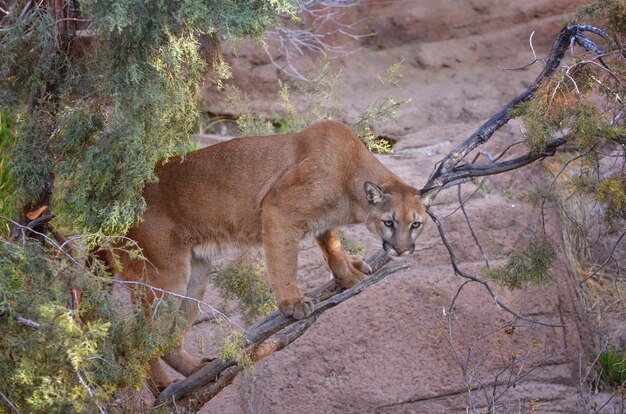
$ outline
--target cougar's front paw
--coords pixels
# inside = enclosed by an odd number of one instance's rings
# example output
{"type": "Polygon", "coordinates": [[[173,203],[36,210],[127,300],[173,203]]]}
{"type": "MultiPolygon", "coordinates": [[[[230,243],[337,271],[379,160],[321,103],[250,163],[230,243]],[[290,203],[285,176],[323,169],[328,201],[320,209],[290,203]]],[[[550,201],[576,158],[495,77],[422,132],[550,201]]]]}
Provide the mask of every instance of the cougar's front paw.
{"type": "Polygon", "coordinates": [[[351,255],[350,257],[352,266],[357,269],[364,274],[367,275],[372,273],[372,269],[370,265],[366,262],[362,256],[356,255],[351,255]]]}
{"type": "Polygon", "coordinates": [[[288,317],[292,317],[297,320],[303,319],[310,315],[313,311],[315,307],[311,299],[303,296],[303,297],[293,300],[287,300],[279,302],[278,306],[280,311],[284,316],[288,317]]]}
{"type": "Polygon", "coordinates": [[[367,278],[367,274],[371,273],[372,271],[371,267],[365,262],[361,256],[351,255],[346,254],[336,262],[335,261],[331,267],[333,274],[338,283],[344,288],[348,289],[354,286],[363,280],[367,278]]]}

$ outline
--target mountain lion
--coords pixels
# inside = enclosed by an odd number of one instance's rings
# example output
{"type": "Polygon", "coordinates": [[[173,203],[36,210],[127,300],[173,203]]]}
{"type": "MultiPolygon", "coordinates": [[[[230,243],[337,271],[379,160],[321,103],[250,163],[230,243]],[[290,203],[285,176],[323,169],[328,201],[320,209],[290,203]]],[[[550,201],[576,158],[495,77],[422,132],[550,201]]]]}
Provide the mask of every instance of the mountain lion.
{"type": "MultiPolygon", "coordinates": [[[[221,250],[228,247],[263,245],[271,286],[280,310],[285,316],[301,320],[312,313],[315,304],[298,289],[296,278],[299,241],[309,235],[315,237],[337,282],[347,289],[366,278],[371,269],[360,257],[352,256],[342,249],[336,227],[364,222],[370,231],[381,238],[383,247],[391,258],[412,254],[426,219],[426,201],[421,200],[418,190],[405,183],[383,166],[366,148],[354,133],[336,121],[321,121],[297,133],[260,137],[239,138],[190,153],[182,157],[175,157],[156,167],[157,182],[146,185],[144,195],[147,207],[142,220],[127,233],[142,250],[146,260],[132,260],[128,255],[121,258],[123,266],[121,277],[127,280],[140,280],[161,289],[200,299],[204,296],[211,259],[221,250]]],[[[191,374],[199,365],[182,347],[163,357],[173,368],[185,375],[191,374]]],[[[186,299],[181,308],[190,325],[196,317],[197,303],[186,299]]],[[[153,364],[151,376],[159,387],[169,382],[163,371],[153,364]]]]}

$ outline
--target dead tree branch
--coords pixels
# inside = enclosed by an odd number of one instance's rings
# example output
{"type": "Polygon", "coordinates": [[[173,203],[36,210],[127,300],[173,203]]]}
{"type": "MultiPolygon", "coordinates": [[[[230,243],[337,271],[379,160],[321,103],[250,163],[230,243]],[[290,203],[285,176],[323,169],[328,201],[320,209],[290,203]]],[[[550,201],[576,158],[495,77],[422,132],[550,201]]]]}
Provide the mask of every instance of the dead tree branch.
{"type": "MultiPolygon", "coordinates": [[[[299,321],[285,317],[277,311],[252,325],[245,333],[249,344],[246,351],[253,361],[257,361],[282,349],[302,335],[313,323],[321,313],[360,293],[370,286],[382,280],[389,275],[410,266],[405,263],[398,263],[383,267],[379,267],[387,261],[378,254],[367,260],[373,269],[378,269],[368,278],[352,288],[347,290],[342,290],[333,280],[305,294],[316,302],[314,312],[304,320],[299,321]]],[[[172,404],[179,402],[186,407],[198,410],[224,387],[232,381],[239,371],[236,361],[232,360],[221,361],[217,359],[207,364],[195,373],[188,377],[167,387],[158,397],[157,404],[167,403],[172,404]]]]}
{"type": "MultiPolygon", "coordinates": [[[[600,29],[586,25],[571,25],[563,28],[555,40],[548,59],[543,66],[543,69],[532,84],[522,93],[513,99],[493,115],[462,143],[445,156],[436,166],[421,191],[429,205],[441,190],[456,185],[462,184],[476,177],[484,177],[518,169],[536,161],[555,154],[557,149],[568,141],[568,136],[553,139],[546,144],[541,152],[530,152],[513,159],[498,161],[508,149],[499,156],[484,164],[476,164],[475,159],[462,165],[461,163],[467,155],[489,141],[493,134],[511,119],[510,111],[519,105],[532,99],[542,83],[553,76],[561,64],[565,51],[575,43],[587,51],[602,56],[603,50],[583,35],[588,32],[609,40],[608,35],[600,29]]],[[[508,307],[499,300],[488,283],[476,275],[468,273],[459,267],[454,251],[447,239],[441,222],[433,211],[429,209],[429,214],[437,226],[440,237],[449,253],[451,262],[455,273],[473,282],[482,284],[497,305],[519,319],[545,326],[563,326],[536,320],[523,316],[508,307]]],[[[466,213],[463,209],[471,233],[476,243],[477,240],[466,213]]],[[[484,259],[486,259],[479,243],[477,244],[484,259]]],[[[537,58],[531,43],[531,47],[536,62],[537,58]]],[[[458,291],[452,303],[458,295],[458,291]]]]}
{"type": "Polygon", "coordinates": [[[601,54],[602,50],[590,40],[583,35],[586,31],[608,39],[608,35],[600,29],[587,25],[570,25],[562,29],[556,39],[544,68],[532,84],[522,93],[508,103],[483,124],[468,138],[462,143],[451,151],[437,166],[422,189],[422,193],[429,193],[431,199],[435,197],[437,193],[447,186],[463,182],[464,179],[501,173],[522,167],[542,158],[555,154],[557,148],[567,141],[563,138],[555,139],[548,143],[543,151],[539,154],[529,153],[523,156],[512,160],[489,164],[459,164],[471,151],[484,144],[490,139],[493,134],[511,119],[510,110],[533,98],[536,91],[543,82],[551,77],[560,66],[565,52],[573,42],[593,53],[601,54]]]}

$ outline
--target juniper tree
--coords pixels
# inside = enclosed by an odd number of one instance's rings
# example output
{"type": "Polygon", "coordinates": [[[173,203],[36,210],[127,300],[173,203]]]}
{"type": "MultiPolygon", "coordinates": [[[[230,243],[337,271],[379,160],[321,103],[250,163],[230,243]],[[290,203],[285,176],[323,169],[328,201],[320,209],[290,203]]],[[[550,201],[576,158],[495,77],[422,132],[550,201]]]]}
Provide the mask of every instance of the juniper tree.
{"type": "Polygon", "coordinates": [[[112,235],[120,236],[138,219],[145,207],[141,195],[144,185],[152,180],[155,163],[186,151],[197,114],[196,102],[199,86],[210,63],[201,58],[201,44],[216,45],[207,39],[258,37],[282,16],[293,16],[299,3],[295,0],[167,1],[49,0],[40,2],[9,0],[0,2],[0,118],[2,174],[2,209],[4,222],[11,221],[12,233],[22,244],[9,243],[5,232],[0,240],[0,325],[3,333],[0,342],[0,407],[29,412],[97,412],[115,390],[131,386],[136,388],[144,381],[147,362],[178,342],[176,310],[163,303],[148,319],[144,311],[117,313],[106,292],[106,273],[97,262],[87,269],[82,248],[72,252],[57,231],[79,235],[72,240],[74,247],[110,243],[112,235]],[[83,325],[78,316],[90,313],[94,321],[83,325]],[[34,234],[43,242],[43,247],[25,239],[34,234]],[[53,218],[55,233],[47,224],[53,218]]]}

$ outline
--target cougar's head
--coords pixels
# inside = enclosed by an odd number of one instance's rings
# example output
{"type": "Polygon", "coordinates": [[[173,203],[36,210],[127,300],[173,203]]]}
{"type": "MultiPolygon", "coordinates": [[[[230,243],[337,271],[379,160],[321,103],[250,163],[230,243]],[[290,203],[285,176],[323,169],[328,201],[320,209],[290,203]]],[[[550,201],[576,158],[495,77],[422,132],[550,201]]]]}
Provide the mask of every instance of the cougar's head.
{"type": "Polygon", "coordinates": [[[369,231],[381,237],[383,247],[389,256],[393,258],[410,255],[415,249],[415,241],[422,231],[426,220],[426,206],[420,197],[418,190],[405,184],[399,183],[378,186],[370,182],[365,182],[364,187],[367,200],[369,204],[369,210],[366,225],[369,231]]]}

